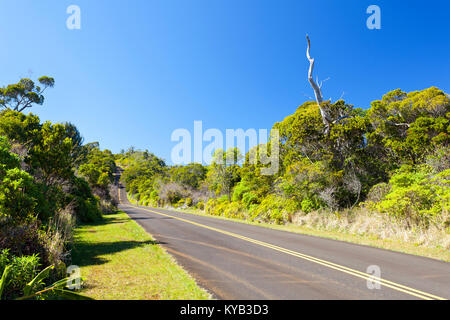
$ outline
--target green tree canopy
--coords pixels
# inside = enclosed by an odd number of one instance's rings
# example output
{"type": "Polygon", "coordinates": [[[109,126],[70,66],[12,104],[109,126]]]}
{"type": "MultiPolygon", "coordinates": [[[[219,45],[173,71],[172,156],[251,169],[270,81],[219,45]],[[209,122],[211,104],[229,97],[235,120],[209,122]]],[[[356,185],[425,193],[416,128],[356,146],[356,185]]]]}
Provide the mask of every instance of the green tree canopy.
{"type": "Polygon", "coordinates": [[[21,79],[18,83],[9,85],[0,89],[0,106],[21,112],[28,108],[32,107],[34,104],[41,105],[44,103],[44,99],[43,92],[49,87],[53,87],[55,83],[54,79],[50,77],[44,76],[38,79],[39,83],[43,86],[36,85],[31,79],[25,78],[21,79]]]}

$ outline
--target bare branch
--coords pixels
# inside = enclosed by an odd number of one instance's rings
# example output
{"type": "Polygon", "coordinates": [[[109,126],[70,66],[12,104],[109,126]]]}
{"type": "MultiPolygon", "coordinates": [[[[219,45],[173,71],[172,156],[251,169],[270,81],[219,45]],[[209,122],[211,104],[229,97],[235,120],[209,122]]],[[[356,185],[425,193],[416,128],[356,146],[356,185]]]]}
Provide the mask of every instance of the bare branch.
{"type": "Polygon", "coordinates": [[[307,57],[310,63],[310,65],[308,75],[308,79],[315,93],[317,103],[320,105],[323,101],[323,96],[321,91],[318,85],[314,81],[313,77],[313,73],[315,61],[315,59],[311,58],[310,53],[310,46],[311,48],[309,36],[307,35],[308,48],[307,49],[307,57]]]}
{"type": "Polygon", "coordinates": [[[304,93],[304,97],[305,96],[309,99],[313,100],[313,97],[310,96],[304,93]]]}
{"type": "Polygon", "coordinates": [[[395,126],[404,126],[408,128],[410,127],[410,124],[406,123],[396,123],[389,121],[387,122],[395,126]]]}
{"type": "Polygon", "coordinates": [[[330,80],[330,77],[329,77],[325,79],[321,81],[320,80],[319,88],[321,89],[323,85],[326,81],[330,80]]]}
{"type": "Polygon", "coordinates": [[[325,109],[322,105],[323,101],[323,97],[321,89],[321,87],[314,81],[313,77],[313,73],[315,61],[315,59],[310,57],[310,50],[311,46],[309,37],[307,34],[307,41],[308,45],[306,54],[308,59],[310,63],[310,65],[308,73],[308,80],[313,89],[315,93],[316,101],[318,103],[323,122],[326,128],[325,132],[328,133],[330,128],[330,125],[331,121],[325,109]]]}

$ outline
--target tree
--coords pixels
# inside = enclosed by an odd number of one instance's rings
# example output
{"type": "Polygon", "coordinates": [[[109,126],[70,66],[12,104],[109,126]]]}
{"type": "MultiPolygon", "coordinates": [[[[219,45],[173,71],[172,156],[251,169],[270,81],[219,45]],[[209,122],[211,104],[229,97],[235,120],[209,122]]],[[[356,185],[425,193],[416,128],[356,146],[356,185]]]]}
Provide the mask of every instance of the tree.
{"type": "Polygon", "coordinates": [[[216,150],[213,159],[210,169],[208,173],[208,178],[211,188],[218,194],[222,193],[228,196],[229,201],[231,201],[231,195],[233,187],[240,181],[240,168],[238,164],[242,161],[243,157],[239,150],[236,148],[231,148],[225,152],[221,149],[216,150]]]}
{"type": "Polygon", "coordinates": [[[349,117],[348,113],[342,112],[346,109],[342,109],[340,113],[332,117],[328,108],[327,105],[331,104],[332,101],[324,102],[323,98],[322,89],[323,81],[319,83],[315,82],[313,76],[313,72],[315,63],[315,59],[310,57],[310,53],[311,45],[309,36],[307,34],[307,52],[306,54],[309,61],[310,65],[308,73],[308,80],[314,91],[317,103],[319,107],[323,123],[325,127],[324,135],[328,134],[332,125],[337,123],[344,119],[349,117]]]}
{"type": "Polygon", "coordinates": [[[202,164],[196,163],[192,163],[185,166],[175,166],[170,169],[170,175],[173,182],[179,183],[190,187],[194,189],[198,188],[201,182],[205,179],[207,170],[202,164]]]}
{"type": "Polygon", "coordinates": [[[20,112],[9,109],[5,109],[0,112],[0,134],[6,137],[13,144],[20,144],[26,154],[30,148],[38,142],[39,138],[39,133],[42,126],[39,117],[32,114],[26,115],[20,112]]]}
{"type": "Polygon", "coordinates": [[[37,189],[32,177],[27,173],[19,169],[20,165],[20,160],[16,155],[10,152],[10,146],[5,137],[0,136],[0,222],[10,224],[18,224],[33,216],[34,210],[37,204],[37,189]]]}
{"type": "Polygon", "coordinates": [[[10,152],[11,146],[8,142],[6,137],[2,136],[0,136],[0,179],[6,174],[7,170],[13,169],[14,168],[18,168],[20,165],[20,160],[18,156],[10,152]]]}
{"type": "Polygon", "coordinates": [[[379,155],[384,157],[385,161],[396,163],[409,163],[418,164],[432,150],[440,146],[448,147],[449,139],[450,100],[444,92],[435,87],[432,87],[424,90],[407,93],[398,89],[390,92],[383,96],[382,100],[373,101],[368,116],[374,131],[368,135],[368,142],[379,149],[379,155]]]}
{"type": "Polygon", "coordinates": [[[9,85],[0,89],[0,106],[21,112],[28,108],[32,107],[34,103],[35,104],[42,105],[44,101],[43,92],[49,87],[53,87],[55,82],[53,78],[45,76],[38,79],[39,83],[44,87],[36,86],[35,84],[31,79],[25,78],[21,79],[18,83],[9,85]]]}
{"type": "Polygon", "coordinates": [[[42,126],[39,136],[40,137],[39,141],[30,151],[27,161],[31,167],[32,173],[36,176],[47,186],[52,186],[59,185],[69,180],[73,174],[73,169],[75,165],[75,160],[71,156],[73,145],[71,137],[69,137],[66,126],[62,124],[53,124],[47,120],[42,126]]]}
{"type": "Polygon", "coordinates": [[[307,57],[310,63],[310,65],[308,73],[308,80],[314,91],[316,99],[316,101],[319,107],[322,118],[323,124],[325,125],[326,131],[327,132],[328,132],[332,121],[326,109],[322,104],[323,102],[323,97],[321,88],[323,83],[318,84],[314,81],[313,76],[314,67],[315,63],[315,59],[310,56],[311,43],[310,42],[309,36],[307,34],[307,41],[308,45],[307,50],[307,57]]]}
{"type": "Polygon", "coordinates": [[[108,150],[101,151],[98,147],[98,143],[88,144],[86,149],[89,150],[83,164],[79,168],[79,172],[88,182],[94,193],[104,199],[110,200],[109,188],[114,180],[113,174],[116,169],[116,167],[113,154],[108,150]]]}
{"type": "Polygon", "coordinates": [[[32,177],[27,173],[17,168],[15,168],[7,171],[0,181],[0,220],[6,219],[6,223],[17,224],[32,218],[35,213],[35,209],[38,203],[38,196],[37,187],[34,182],[32,177]]]}
{"type": "Polygon", "coordinates": [[[66,136],[71,139],[72,143],[72,148],[70,152],[70,156],[73,160],[74,165],[77,167],[82,163],[86,161],[86,150],[83,146],[83,143],[84,139],[81,135],[81,134],[75,125],[71,123],[66,123],[64,124],[66,131],[66,136]]]}

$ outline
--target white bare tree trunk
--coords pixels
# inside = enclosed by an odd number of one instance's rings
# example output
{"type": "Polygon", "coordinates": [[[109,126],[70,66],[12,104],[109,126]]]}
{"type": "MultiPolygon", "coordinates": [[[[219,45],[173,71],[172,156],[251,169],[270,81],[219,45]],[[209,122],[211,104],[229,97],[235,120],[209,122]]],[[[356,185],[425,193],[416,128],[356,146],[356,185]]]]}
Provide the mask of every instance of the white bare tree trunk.
{"type": "Polygon", "coordinates": [[[307,57],[310,63],[310,65],[308,75],[308,79],[315,93],[316,101],[318,103],[323,122],[326,128],[325,132],[328,133],[332,122],[327,112],[323,106],[322,104],[323,102],[323,97],[321,89],[321,85],[319,85],[314,81],[313,77],[313,73],[315,61],[315,59],[310,57],[310,48],[311,46],[309,37],[307,34],[307,41],[308,45],[307,50],[307,57]]]}

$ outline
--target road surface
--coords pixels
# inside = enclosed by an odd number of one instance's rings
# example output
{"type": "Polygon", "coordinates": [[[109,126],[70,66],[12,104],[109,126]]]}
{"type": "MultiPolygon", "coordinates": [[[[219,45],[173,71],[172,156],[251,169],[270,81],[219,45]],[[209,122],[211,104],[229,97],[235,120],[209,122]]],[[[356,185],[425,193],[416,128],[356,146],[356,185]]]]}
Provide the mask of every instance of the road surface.
{"type": "Polygon", "coordinates": [[[119,187],[120,209],[124,211],[150,234],[196,279],[198,284],[210,292],[216,299],[241,300],[287,299],[291,300],[312,299],[450,299],[450,263],[376,248],[282,231],[209,217],[132,205],[128,202],[124,187],[119,187]]]}

